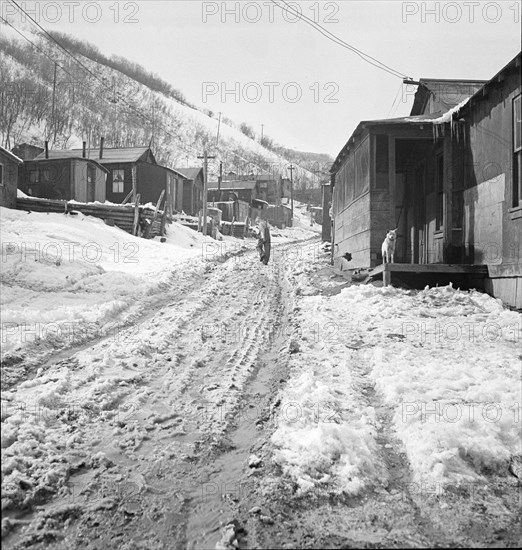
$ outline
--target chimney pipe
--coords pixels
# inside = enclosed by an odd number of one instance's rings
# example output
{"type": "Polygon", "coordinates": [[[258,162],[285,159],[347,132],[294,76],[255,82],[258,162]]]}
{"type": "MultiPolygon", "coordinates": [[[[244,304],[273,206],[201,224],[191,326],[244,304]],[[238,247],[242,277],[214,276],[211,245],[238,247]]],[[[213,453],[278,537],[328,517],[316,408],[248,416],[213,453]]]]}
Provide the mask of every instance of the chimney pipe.
{"type": "Polygon", "coordinates": [[[49,157],[49,152],[48,141],[45,141],[45,158],[48,159],[49,157]]]}
{"type": "Polygon", "coordinates": [[[83,145],[82,156],[84,158],[86,158],[86,141],[83,141],[83,145]]]}
{"type": "Polygon", "coordinates": [[[101,137],[100,140],[100,147],[99,158],[102,159],[103,157],[104,139],[104,137],[101,137]]]}

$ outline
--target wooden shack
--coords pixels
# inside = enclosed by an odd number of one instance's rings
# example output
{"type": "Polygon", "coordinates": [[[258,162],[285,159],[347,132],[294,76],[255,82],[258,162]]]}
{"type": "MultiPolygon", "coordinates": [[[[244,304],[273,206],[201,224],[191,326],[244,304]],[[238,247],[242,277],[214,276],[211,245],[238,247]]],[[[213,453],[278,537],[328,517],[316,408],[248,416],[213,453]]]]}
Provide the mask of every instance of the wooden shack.
{"type": "MultiPolygon", "coordinates": [[[[175,201],[178,194],[178,183],[180,176],[173,169],[158,165],[150,147],[106,148],[101,143],[99,148],[95,148],[63,150],[48,150],[48,159],[63,159],[69,157],[79,159],[83,158],[102,166],[107,172],[107,176],[103,199],[100,194],[96,200],[120,203],[133,191],[140,195],[140,203],[145,204],[150,203],[155,204],[164,190],[166,209],[170,215],[180,205],[175,201]]],[[[46,160],[46,153],[44,151],[33,160],[40,161],[46,160]]],[[[52,198],[69,199],[64,195],[46,198],[52,198]]]]}
{"type": "Polygon", "coordinates": [[[407,117],[361,122],[339,154],[332,167],[333,237],[335,262],[340,269],[373,268],[374,277],[382,273],[415,273],[420,286],[428,280],[422,274],[438,274],[438,283],[464,274],[477,285],[504,299],[507,304],[520,306],[522,293],[520,279],[520,245],[522,238],[518,172],[520,149],[516,149],[518,107],[520,99],[520,54],[489,81],[443,81],[446,87],[428,89],[420,82],[411,115],[407,117]],[[394,266],[381,266],[381,245],[387,230],[396,228],[398,235],[394,266]],[[459,93],[449,94],[453,86],[459,93]]]}
{"type": "Polygon", "coordinates": [[[23,161],[17,156],[1,146],[0,147],[0,205],[9,208],[15,208],[16,206],[19,168],[23,161]]]}
{"type": "Polygon", "coordinates": [[[177,210],[183,212],[188,215],[197,215],[203,205],[202,198],[203,194],[204,178],[202,167],[189,167],[185,168],[174,168],[175,172],[180,176],[180,186],[178,190],[177,203],[177,210]]]}
{"type": "Polygon", "coordinates": [[[239,199],[251,204],[254,199],[262,198],[260,190],[260,182],[254,179],[249,180],[243,179],[227,180],[223,181],[219,184],[218,182],[208,182],[208,201],[234,200],[239,199]]]}
{"type": "Polygon", "coordinates": [[[36,197],[49,199],[74,200],[81,202],[104,202],[106,195],[106,181],[109,171],[95,160],[68,155],[62,155],[56,154],[48,158],[39,156],[31,160],[25,161],[19,173],[19,187],[26,195],[36,197]]]}

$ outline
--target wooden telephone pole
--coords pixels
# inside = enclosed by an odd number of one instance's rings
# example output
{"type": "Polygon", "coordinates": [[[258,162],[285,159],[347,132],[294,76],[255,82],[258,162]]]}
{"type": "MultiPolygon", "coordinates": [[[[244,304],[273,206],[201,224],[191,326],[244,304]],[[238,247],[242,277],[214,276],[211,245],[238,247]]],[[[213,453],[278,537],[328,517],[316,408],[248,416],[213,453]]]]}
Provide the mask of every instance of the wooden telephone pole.
{"type": "Polygon", "coordinates": [[[202,156],[198,156],[199,159],[203,159],[204,184],[203,195],[203,218],[202,231],[204,236],[208,235],[207,234],[207,208],[208,186],[208,159],[213,159],[217,157],[213,156],[208,156],[206,149],[202,156]]]}
{"type": "Polygon", "coordinates": [[[292,164],[291,164],[288,169],[290,170],[290,180],[291,186],[290,190],[291,206],[291,212],[292,224],[293,222],[294,212],[293,193],[293,172],[295,168],[292,164]]]}

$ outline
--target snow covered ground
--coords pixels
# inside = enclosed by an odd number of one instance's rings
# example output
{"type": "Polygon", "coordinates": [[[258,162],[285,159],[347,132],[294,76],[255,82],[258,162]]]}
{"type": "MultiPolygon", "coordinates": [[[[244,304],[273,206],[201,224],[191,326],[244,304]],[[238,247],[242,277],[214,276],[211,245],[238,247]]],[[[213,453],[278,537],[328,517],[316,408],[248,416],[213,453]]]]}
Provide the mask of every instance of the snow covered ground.
{"type": "Polygon", "coordinates": [[[29,213],[2,209],[2,341],[8,361],[17,357],[38,367],[16,373],[16,361],[2,390],[2,504],[6,515],[2,527],[9,547],[62,548],[83,546],[88,549],[111,547],[152,549],[231,547],[236,537],[247,537],[240,547],[270,547],[341,546],[349,541],[415,543],[490,542],[491,525],[499,525],[501,541],[513,537],[516,458],[521,456],[520,395],[522,316],[483,293],[458,291],[450,286],[419,291],[348,284],[332,277],[326,253],[322,252],[316,224],[310,228],[305,205],[296,205],[296,227],[273,231],[272,259],[268,266],[261,265],[254,251],[256,240],[218,242],[173,223],[166,242],[140,240],[90,217],[29,213]],[[456,490],[473,487],[482,495],[450,501],[456,490]],[[35,325],[52,326],[39,342],[34,339],[35,325]],[[69,323],[78,329],[73,343],[64,327],[69,323]],[[418,504],[428,494],[442,499],[436,503],[418,504]],[[322,531],[344,539],[320,539],[322,531]],[[219,543],[219,526],[226,534],[219,543]],[[23,330],[34,338],[22,340],[23,330]],[[483,523],[485,534],[474,528],[483,523]]]}
{"type": "Polygon", "coordinates": [[[507,476],[512,458],[522,455],[521,422],[520,416],[522,316],[503,307],[500,301],[476,291],[464,292],[450,286],[414,291],[368,285],[345,288],[333,296],[318,295],[310,285],[313,258],[303,258],[293,274],[294,284],[303,293],[298,314],[298,331],[294,334],[297,353],[292,358],[293,374],[283,394],[278,427],[272,439],[275,446],[274,459],[298,483],[300,493],[323,488],[333,492],[357,493],[368,487],[382,484],[388,474],[376,444],[377,433],[384,428],[376,409],[385,408],[391,413],[391,429],[405,450],[412,470],[414,483],[444,493],[445,487],[485,481],[484,474],[494,472],[507,476]]]}
{"type": "MultiPolygon", "coordinates": [[[[109,227],[101,220],[83,215],[67,216],[61,214],[29,212],[1,208],[2,261],[2,312],[1,335],[3,357],[24,356],[58,348],[72,347],[94,337],[115,334],[138,316],[149,309],[182,281],[201,276],[206,257],[217,258],[222,252],[215,241],[177,223],[171,224],[167,230],[166,242],[162,243],[159,238],[147,240],[133,236],[116,227],[109,227]]],[[[233,238],[226,238],[227,251],[239,250],[244,244],[233,238]]]]}

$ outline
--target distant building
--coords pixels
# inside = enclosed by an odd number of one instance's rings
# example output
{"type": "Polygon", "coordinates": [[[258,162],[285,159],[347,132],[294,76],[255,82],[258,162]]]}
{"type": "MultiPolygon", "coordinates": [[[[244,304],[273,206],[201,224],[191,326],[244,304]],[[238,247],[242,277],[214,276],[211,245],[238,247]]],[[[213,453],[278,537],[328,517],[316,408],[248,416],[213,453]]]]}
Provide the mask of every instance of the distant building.
{"type": "Polygon", "coordinates": [[[106,181],[109,171],[99,163],[91,159],[66,155],[53,154],[52,158],[37,158],[24,162],[19,172],[19,188],[27,195],[40,198],[68,200],[75,200],[79,202],[105,202],[106,190],[106,181]]]}
{"type": "MultiPolygon", "coordinates": [[[[85,158],[83,149],[59,150],[49,150],[49,159],[63,159],[69,157],[80,159],[84,158],[100,165],[107,170],[107,177],[104,197],[96,200],[120,203],[133,191],[135,185],[136,194],[140,194],[140,202],[156,204],[163,190],[165,203],[169,212],[176,209],[176,198],[178,194],[179,176],[174,170],[157,164],[151,149],[147,147],[107,148],[85,149],[85,158]]],[[[44,151],[33,160],[38,161],[47,160],[44,151]]],[[[66,198],[64,197],[47,197],[51,198],[66,198]]]]}
{"type": "Polygon", "coordinates": [[[197,215],[203,204],[202,199],[204,182],[203,167],[189,167],[187,168],[174,168],[175,172],[180,176],[180,185],[178,189],[177,202],[177,209],[189,215],[197,215]]]}
{"type": "Polygon", "coordinates": [[[218,182],[208,182],[208,201],[226,201],[239,199],[251,204],[254,199],[258,199],[265,200],[260,191],[260,182],[254,179],[250,180],[232,180],[222,181],[218,190],[218,182]]]}
{"type": "Polygon", "coordinates": [[[17,156],[6,149],[0,146],[0,205],[9,208],[16,208],[16,204],[19,166],[24,162],[17,156]]]}

